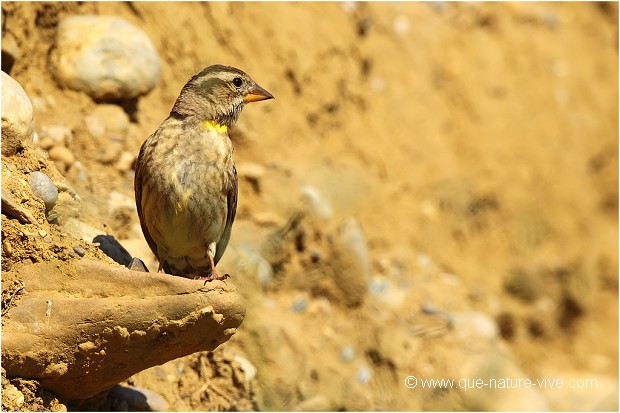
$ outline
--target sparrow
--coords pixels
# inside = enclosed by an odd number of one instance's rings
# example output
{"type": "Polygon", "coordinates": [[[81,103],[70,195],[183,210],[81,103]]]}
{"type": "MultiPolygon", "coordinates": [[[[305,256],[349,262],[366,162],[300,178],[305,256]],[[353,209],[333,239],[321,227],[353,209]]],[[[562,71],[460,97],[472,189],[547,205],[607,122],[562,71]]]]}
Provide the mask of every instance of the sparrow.
{"type": "Polygon", "coordinates": [[[136,204],[142,230],[150,248],[159,261],[158,272],[208,281],[228,278],[227,274],[220,276],[216,271],[216,265],[222,257],[229,241],[236,212],[238,192],[238,179],[233,156],[233,146],[227,131],[238,119],[246,103],[275,98],[238,68],[212,64],[192,77],[182,89],[168,117],[142,145],[135,166],[134,184],[136,204]]]}

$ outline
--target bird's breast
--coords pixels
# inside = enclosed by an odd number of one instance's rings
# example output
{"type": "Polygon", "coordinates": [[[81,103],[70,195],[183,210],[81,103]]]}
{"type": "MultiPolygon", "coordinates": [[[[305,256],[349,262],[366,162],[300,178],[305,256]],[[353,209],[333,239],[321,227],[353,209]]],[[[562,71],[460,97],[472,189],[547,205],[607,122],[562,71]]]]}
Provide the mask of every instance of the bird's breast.
{"type": "Polygon", "coordinates": [[[152,189],[163,195],[160,199],[161,204],[149,206],[159,210],[159,219],[153,222],[153,238],[158,245],[164,245],[169,251],[171,256],[190,256],[205,255],[208,244],[218,241],[224,232],[228,209],[227,204],[228,191],[232,184],[234,165],[232,145],[228,136],[212,129],[193,135],[193,139],[187,135],[181,136],[171,145],[159,148],[161,157],[164,161],[160,168],[154,172],[159,177],[151,176],[151,182],[158,181],[152,189]]]}

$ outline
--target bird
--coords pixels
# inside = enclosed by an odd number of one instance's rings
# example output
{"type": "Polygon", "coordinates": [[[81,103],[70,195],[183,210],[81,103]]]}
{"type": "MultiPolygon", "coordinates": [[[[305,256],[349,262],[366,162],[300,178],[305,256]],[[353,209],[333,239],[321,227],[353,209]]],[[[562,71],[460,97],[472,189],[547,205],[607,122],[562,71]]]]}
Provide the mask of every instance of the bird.
{"type": "Polygon", "coordinates": [[[140,224],[147,243],[159,262],[158,272],[207,281],[227,279],[229,274],[219,275],[216,266],[227,248],[237,208],[238,180],[233,154],[233,146],[227,131],[238,119],[245,104],[275,98],[272,94],[260,86],[243,71],[234,67],[217,64],[207,67],[193,76],[183,87],[168,116],[151,136],[144,141],[135,164],[134,190],[140,224]]]}

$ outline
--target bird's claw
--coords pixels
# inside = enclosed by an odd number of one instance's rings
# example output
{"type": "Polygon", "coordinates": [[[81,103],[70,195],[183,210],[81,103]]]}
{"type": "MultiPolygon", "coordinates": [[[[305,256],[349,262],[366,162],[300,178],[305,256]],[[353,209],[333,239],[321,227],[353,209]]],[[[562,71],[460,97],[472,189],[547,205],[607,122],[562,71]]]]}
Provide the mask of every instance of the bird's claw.
{"type": "Polygon", "coordinates": [[[196,280],[204,280],[204,286],[208,282],[216,280],[221,281],[223,281],[231,277],[230,276],[229,274],[225,274],[221,276],[217,273],[213,273],[207,276],[197,276],[193,278],[196,280]]]}

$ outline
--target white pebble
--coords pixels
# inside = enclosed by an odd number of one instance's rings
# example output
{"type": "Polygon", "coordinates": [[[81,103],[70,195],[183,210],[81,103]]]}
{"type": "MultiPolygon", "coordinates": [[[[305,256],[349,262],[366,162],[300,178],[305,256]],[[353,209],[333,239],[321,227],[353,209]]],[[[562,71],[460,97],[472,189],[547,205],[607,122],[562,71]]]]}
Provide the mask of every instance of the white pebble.
{"type": "Polygon", "coordinates": [[[246,384],[252,381],[256,378],[257,371],[256,367],[247,359],[240,356],[234,356],[234,360],[238,363],[245,374],[246,384]]]}
{"type": "Polygon", "coordinates": [[[2,155],[10,155],[14,154],[22,147],[25,142],[32,142],[33,140],[35,129],[32,105],[26,93],[19,83],[4,72],[1,73],[2,114],[2,155]]]}
{"type": "Polygon", "coordinates": [[[396,34],[401,36],[405,35],[409,32],[410,28],[410,23],[408,17],[403,15],[399,15],[394,19],[393,24],[393,29],[396,34]]]}
{"type": "Polygon", "coordinates": [[[333,216],[333,212],[331,207],[327,201],[314,186],[307,185],[302,188],[302,198],[308,209],[311,213],[319,217],[324,219],[328,219],[333,216]]]}

